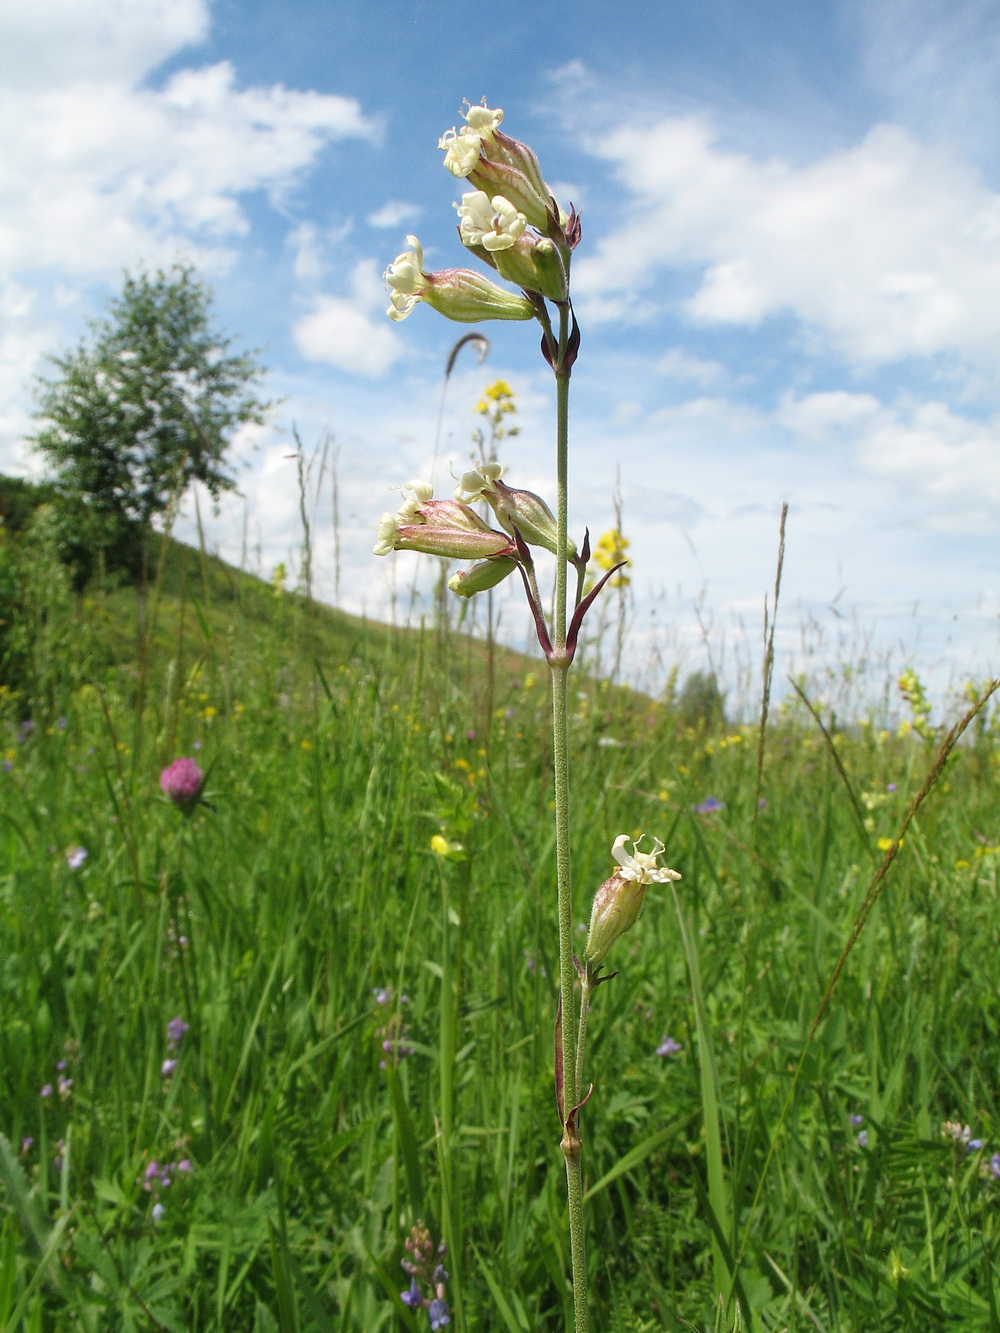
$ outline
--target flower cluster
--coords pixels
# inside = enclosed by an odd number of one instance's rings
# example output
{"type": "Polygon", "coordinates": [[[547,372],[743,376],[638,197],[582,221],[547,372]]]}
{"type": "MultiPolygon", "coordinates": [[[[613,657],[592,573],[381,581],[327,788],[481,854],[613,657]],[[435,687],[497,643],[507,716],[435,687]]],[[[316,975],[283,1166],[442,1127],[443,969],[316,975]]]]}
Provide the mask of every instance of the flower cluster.
{"type": "Polygon", "coordinates": [[[412,1230],[404,1245],[410,1257],[402,1259],[401,1266],[411,1277],[409,1288],[400,1294],[401,1301],[410,1308],[423,1308],[427,1310],[432,1330],[438,1330],[450,1324],[450,1310],[445,1298],[448,1275],[441,1262],[446,1253],[446,1244],[442,1241],[435,1250],[429,1231],[421,1221],[412,1230]],[[425,1290],[431,1291],[433,1296],[424,1295],[425,1290]]]}
{"type": "Polygon", "coordinates": [[[193,1171],[193,1164],[189,1159],[185,1158],[179,1161],[161,1164],[155,1159],[149,1162],[143,1174],[137,1178],[136,1183],[141,1184],[143,1189],[151,1193],[160,1188],[170,1187],[175,1175],[187,1175],[193,1171]]]}
{"type": "Polygon", "coordinates": [[[500,132],[504,111],[485,106],[467,104],[464,126],[447,131],[439,140],[447,170],[472,186],[457,205],[460,238],[466,249],[503,278],[521,288],[521,295],[510,292],[477,273],[463,268],[427,272],[422,247],[416,236],[407,236],[408,250],[398,256],[383,275],[390,290],[389,318],[398,321],[407,317],[418,302],[424,302],[452,320],[469,323],[489,319],[523,320],[543,316],[545,299],[561,305],[569,301],[569,259],[580,237],[579,221],[574,211],[567,215],[557,204],[543,178],[535,153],[526,145],[500,132]]]}
{"type": "MultiPolygon", "coordinates": [[[[452,576],[448,587],[465,598],[498,585],[524,561],[523,547],[519,553],[517,541],[556,551],[556,520],[545,500],[532,492],[511,488],[502,481],[503,468],[493,461],[463,474],[451,500],[433,499],[433,487],[426,481],[412,480],[402,487],[403,501],[396,513],[385,512],[380,519],[378,537],[373,549],[376,556],[407,550],[450,558],[469,559],[478,562],[452,576]],[[496,518],[500,530],[487,524],[471,506],[477,500],[485,500],[496,518]]],[[[577,553],[574,543],[568,542],[570,559],[577,553]]]]}

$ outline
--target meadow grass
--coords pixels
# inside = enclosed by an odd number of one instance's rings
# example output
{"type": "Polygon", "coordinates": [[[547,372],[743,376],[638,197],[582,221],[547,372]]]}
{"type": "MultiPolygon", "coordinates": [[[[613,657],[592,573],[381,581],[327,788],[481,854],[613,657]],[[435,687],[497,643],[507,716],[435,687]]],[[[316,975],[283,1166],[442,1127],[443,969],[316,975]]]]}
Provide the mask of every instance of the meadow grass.
{"type": "MultiPolygon", "coordinates": [[[[0,791],[0,1330],[355,1330],[426,1329],[426,1315],[401,1304],[403,1243],[418,1218],[447,1243],[453,1326],[476,1333],[562,1330],[570,1304],[563,1173],[552,1073],[557,970],[547,682],[541,663],[499,652],[487,691],[483,646],[433,630],[392,631],[338,615],[171,544],[149,588],[64,598],[39,627],[28,689],[3,691],[0,791]],[[183,753],[207,770],[206,804],[186,819],[158,790],[160,768],[183,753]],[[189,1024],[179,1043],[167,1038],[173,1018],[189,1024]]],[[[996,728],[988,717],[973,725],[914,821],[808,1051],[805,1043],[867,887],[935,757],[935,738],[822,718],[829,741],[796,695],[771,713],[757,808],[757,729],[720,721],[685,727],[673,706],[580,676],[572,716],[575,920],[585,922],[617,833],[660,835],[682,879],[674,899],[654,884],[642,919],[608,961],[620,974],[597,992],[588,1030],[585,1183],[594,1326],[612,1332],[716,1328],[717,1271],[736,1272],[746,1328],[761,1330],[999,1330],[996,1266],[1000,1172],[997,952],[1000,923],[996,728]]]]}

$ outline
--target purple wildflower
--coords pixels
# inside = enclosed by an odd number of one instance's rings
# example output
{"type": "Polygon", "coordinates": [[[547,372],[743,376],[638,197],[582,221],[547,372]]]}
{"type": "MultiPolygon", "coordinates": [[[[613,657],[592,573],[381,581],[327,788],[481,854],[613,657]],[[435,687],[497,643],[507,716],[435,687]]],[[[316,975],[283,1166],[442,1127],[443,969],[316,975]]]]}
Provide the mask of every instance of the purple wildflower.
{"type": "Polygon", "coordinates": [[[43,1098],[48,1098],[52,1096],[54,1090],[52,1084],[46,1083],[40,1091],[40,1096],[43,1098]]]}
{"type": "Polygon", "coordinates": [[[681,1044],[671,1037],[667,1035],[656,1049],[656,1054],[665,1058],[674,1055],[682,1049],[681,1044]]]}
{"type": "Polygon", "coordinates": [[[969,1153],[981,1150],[983,1146],[983,1141],[980,1139],[972,1138],[966,1146],[967,1153],[969,1153]]]}
{"type": "Polygon", "coordinates": [[[469,742],[476,740],[476,732],[474,728],[468,728],[466,735],[469,742]]]}
{"type": "Polygon", "coordinates": [[[33,1137],[29,1136],[24,1136],[21,1140],[21,1155],[25,1156],[33,1145],[34,1141],[33,1137]]]}
{"type": "Polygon", "coordinates": [[[177,1066],[177,1060],[173,1058],[168,1058],[163,1061],[161,1067],[161,1076],[168,1079],[174,1072],[177,1066]]]}
{"type": "Polygon", "coordinates": [[[429,1302],[428,1312],[430,1319],[431,1330],[437,1330],[442,1328],[450,1323],[450,1310],[447,1302],[439,1298],[435,1298],[429,1302]]]}
{"type": "Polygon", "coordinates": [[[411,1308],[419,1308],[422,1304],[423,1299],[419,1290],[415,1276],[411,1278],[410,1288],[407,1291],[400,1293],[400,1298],[403,1303],[411,1308]]]}
{"type": "Polygon", "coordinates": [[[193,1166],[190,1160],[185,1158],[176,1164],[176,1169],[178,1173],[185,1174],[189,1173],[193,1171],[193,1166]]]}
{"type": "Polygon", "coordinates": [[[849,1121],[852,1127],[859,1128],[864,1124],[864,1115],[855,1113],[849,1116],[849,1121]]]}
{"type": "Polygon", "coordinates": [[[387,1004],[391,1001],[393,992],[391,987],[376,987],[371,991],[377,1005],[382,1006],[387,1004]]]}
{"type": "Polygon", "coordinates": [[[199,797],[204,780],[204,773],[192,758],[179,757],[160,773],[160,788],[172,803],[180,807],[193,807],[199,797]]]}
{"type": "Polygon", "coordinates": [[[88,855],[87,849],[79,845],[67,849],[65,854],[68,867],[74,871],[82,866],[88,855]]]}
{"type": "Polygon", "coordinates": [[[996,1153],[991,1156],[989,1167],[990,1172],[994,1178],[1000,1178],[1000,1153],[996,1153]]]}
{"type": "Polygon", "coordinates": [[[856,1135],[856,1140],[859,1146],[863,1148],[868,1147],[868,1132],[863,1129],[856,1135]]]}
{"type": "Polygon", "coordinates": [[[176,1016],[168,1022],[167,1027],[168,1049],[173,1050],[179,1048],[185,1035],[189,1029],[189,1025],[181,1016],[176,1016]]]}
{"type": "Polygon", "coordinates": [[[67,1099],[73,1084],[73,1079],[60,1076],[58,1080],[58,1094],[61,1100],[67,1099]]]}
{"type": "Polygon", "coordinates": [[[887,792],[892,793],[896,792],[897,788],[897,784],[893,782],[888,783],[886,788],[887,792]]]}
{"type": "Polygon", "coordinates": [[[725,809],[725,803],[713,796],[709,796],[701,803],[693,807],[693,812],[701,814],[709,814],[725,809]]]}
{"type": "Polygon", "coordinates": [[[4,773],[8,773],[12,771],[13,767],[13,761],[8,758],[4,758],[0,767],[4,773]]]}
{"type": "Polygon", "coordinates": [[[21,744],[27,740],[36,729],[36,724],[33,719],[25,719],[20,725],[18,731],[18,739],[21,744]]]}
{"type": "Polygon", "coordinates": [[[160,1221],[165,1214],[166,1210],[162,1203],[157,1202],[153,1206],[151,1212],[151,1216],[154,1223],[160,1221]]]}
{"type": "Polygon", "coordinates": [[[148,1164],[145,1170],[142,1182],[145,1189],[148,1191],[152,1189],[154,1183],[160,1179],[160,1165],[154,1158],[148,1164]]]}

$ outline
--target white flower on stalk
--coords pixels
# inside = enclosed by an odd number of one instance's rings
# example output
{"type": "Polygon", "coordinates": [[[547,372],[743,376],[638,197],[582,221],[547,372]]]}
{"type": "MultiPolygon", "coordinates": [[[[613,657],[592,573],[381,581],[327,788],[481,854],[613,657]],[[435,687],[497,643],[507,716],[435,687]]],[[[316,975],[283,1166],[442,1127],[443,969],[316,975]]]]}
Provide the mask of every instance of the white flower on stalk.
{"type": "Polygon", "coordinates": [[[660,867],[657,863],[657,859],[665,850],[664,844],[657,838],[653,838],[653,850],[647,853],[636,850],[636,845],[634,841],[632,854],[625,851],[625,844],[631,840],[624,833],[616,838],[612,848],[612,855],[621,868],[615,873],[622,879],[645,885],[651,882],[665,883],[682,879],[681,874],[667,867],[660,867]]]}
{"type": "Polygon", "coordinates": [[[482,189],[463,194],[461,204],[455,204],[460,220],[459,230],[461,239],[466,246],[482,245],[489,253],[510,249],[523,234],[527,225],[525,215],[517,210],[513,204],[502,195],[496,195],[491,199],[482,189]]]}
{"type": "Polygon", "coordinates": [[[433,497],[433,487],[431,483],[420,480],[412,480],[400,488],[405,497],[396,516],[400,524],[410,524],[421,521],[418,516],[421,505],[433,497]]]}
{"type": "Polygon", "coordinates": [[[372,552],[377,555],[387,555],[392,553],[395,549],[396,536],[398,527],[396,515],[385,511],[380,520],[377,540],[372,552]]]}
{"type": "Polygon", "coordinates": [[[454,491],[455,498],[465,503],[470,503],[489,494],[494,494],[496,490],[496,482],[502,477],[503,467],[499,462],[484,462],[476,468],[464,473],[454,491]]]}
{"type": "Polygon", "coordinates": [[[619,868],[597,889],[593,902],[589,932],[583,956],[589,969],[600,969],[608,952],[617,939],[633,927],[642,913],[647,883],[668,883],[681,878],[679,873],[667,867],[660,867],[656,862],[664,850],[664,844],[654,837],[652,852],[642,852],[635,849],[639,839],[632,841],[633,851],[629,854],[624,845],[631,840],[624,834],[616,838],[611,853],[619,868]]]}
{"type": "Polygon", "coordinates": [[[384,273],[384,279],[391,291],[388,317],[397,322],[406,318],[418,302],[425,302],[444,316],[457,322],[474,323],[487,319],[526,320],[535,317],[535,306],[522,294],[516,294],[502,288],[477,272],[461,268],[428,273],[423,268],[424,259],[422,247],[414,235],[406,237],[410,249],[399,255],[384,273]]]}
{"type": "Polygon", "coordinates": [[[383,274],[384,280],[392,290],[390,297],[391,304],[387,311],[389,318],[397,322],[405,319],[421,299],[425,278],[423,272],[423,253],[421,244],[415,236],[409,234],[406,239],[411,249],[399,255],[383,274]]]}
{"type": "Polygon", "coordinates": [[[473,105],[464,113],[467,124],[457,131],[453,127],[439,139],[439,148],[445,152],[445,167],[458,178],[465,178],[474,170],[479,160],[483,140],[489,140],[503,119],[503,110],[491,109],[483,105],[473,105]]]}

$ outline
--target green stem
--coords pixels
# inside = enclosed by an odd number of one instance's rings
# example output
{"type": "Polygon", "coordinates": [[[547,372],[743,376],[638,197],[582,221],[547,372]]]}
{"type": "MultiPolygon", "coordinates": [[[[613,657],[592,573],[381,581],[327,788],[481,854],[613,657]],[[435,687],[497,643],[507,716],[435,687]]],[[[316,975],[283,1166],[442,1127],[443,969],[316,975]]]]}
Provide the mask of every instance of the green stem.
{"type": "MultiPolygon", "coordinates": [[[[570,853],[568,726],[568,662],[565,655],[567,619],[568,473],[568,419],[569,369],[562,366],[569,333],[569,307],[563,305],[560,309],[559,354],[556,364],[557,434],[557,539],[553,653],[550,663],[552,688],[556,862],[558,894],[559,976],[561,1003],[561,1035],[564,1073],[563,1102],[567,1118],[579,1102],[574,986],[576,977],[573,948],[572,889],[570,853]]],[[[561,1145],[566,1163],[575,1333],[588,1333],[586,1256],[583,1216],[582,1145],[574,1123],[565,1125],[561,1145]]]]}
{"type": "Polygon", "coordinates": [[[578,1090],[582,1091],[584,1084],[584,1065],[586,1036],[591,994],[593,989],[588,972],[582,980],[576,1055],[576,1082],[578,1090]]]}

